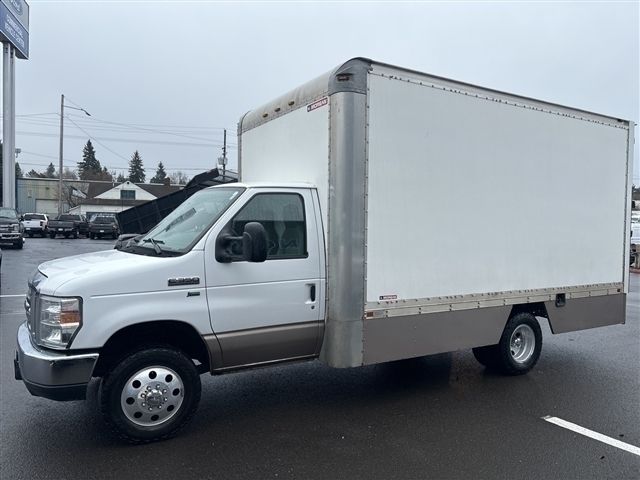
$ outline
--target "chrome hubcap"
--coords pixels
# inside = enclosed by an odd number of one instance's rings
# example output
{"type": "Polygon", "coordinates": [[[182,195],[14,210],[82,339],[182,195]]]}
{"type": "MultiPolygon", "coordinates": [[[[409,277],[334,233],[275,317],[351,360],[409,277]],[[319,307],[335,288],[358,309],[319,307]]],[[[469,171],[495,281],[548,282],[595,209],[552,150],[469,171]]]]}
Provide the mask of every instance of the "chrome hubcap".
{"type": "Polygon", "coordinates": [[[525,363],[530,359],[534,352],[535,348],[535,335],[532,328],[529,325],[523,324],[517,327],[512,334],[510,340],[510,353],[513,359],[517,363],[525,363]]]}
{"type": "Polygon", "coordinates": [[[176,372],[166,367],[154,366],[145,368],[132,375],[125,384],[121,393],[121,406],[125,415],[131,422],[141,426],[155,426],[167,421],[177,413],[184,399],[184,384],[176,372]]]}

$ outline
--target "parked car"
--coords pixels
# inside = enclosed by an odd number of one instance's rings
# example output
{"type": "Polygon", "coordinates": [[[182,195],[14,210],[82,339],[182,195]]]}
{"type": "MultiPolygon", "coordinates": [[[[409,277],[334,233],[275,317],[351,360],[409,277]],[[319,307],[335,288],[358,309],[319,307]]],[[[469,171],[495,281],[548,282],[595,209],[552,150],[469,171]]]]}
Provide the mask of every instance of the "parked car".
{"type": "Polygon", "coordinates": [[[23,225],[19,218],[15,209],[3,207],[0,207],[0,244],[10,244],[19,249],[23,248],[24,239],[23,236],[23,225]]]}
{"type": "Polygon", "coordinates": [[[111,215],[96,215],[89,221],[89,238],[92,239],[100,238],[109,236],[113,239],[117,238],[119,234],[119,231],[115,216],[111,215]]]}
{"type": "Polygon", "coordinates": [[[88,224],[84,215],[62,214],[57,217],[56,219],[49,222],[48,231],[49,237],[52,239],[58,235],[62,235],[66,238],[72,236],[77,239],[80,234],[87,235],[88,233],[88,224]]]}
{"type": "Polygon", "coordinates": [[[35,235],[39,235],[43,237],[47,234],[48,224],[48,217],[46,214],[32,213],[27,213],[23,215],[23,225],[25,233],[31,238],[35,235]]]}

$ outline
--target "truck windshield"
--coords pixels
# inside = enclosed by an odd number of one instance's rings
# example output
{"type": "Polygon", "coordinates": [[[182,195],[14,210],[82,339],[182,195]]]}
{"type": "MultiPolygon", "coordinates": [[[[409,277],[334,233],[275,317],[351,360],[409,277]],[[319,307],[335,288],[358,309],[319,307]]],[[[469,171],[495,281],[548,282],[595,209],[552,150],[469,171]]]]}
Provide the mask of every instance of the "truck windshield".
{"type": "Polygon", "coordinates": [[[0,208],[0,218],[2,218],[17,219],[17,215],[15,210],[8,208],[0,208]]]}
{"type": "Polygon", "coordinates": [[[166,217],[138,242],[138,246],[158,251],[172,253],[184,253],[194,245],[208,230],[218,218],[240,195],[245,188],[233,187],[220,187],[202,190],[190,197],[166,217]]]}

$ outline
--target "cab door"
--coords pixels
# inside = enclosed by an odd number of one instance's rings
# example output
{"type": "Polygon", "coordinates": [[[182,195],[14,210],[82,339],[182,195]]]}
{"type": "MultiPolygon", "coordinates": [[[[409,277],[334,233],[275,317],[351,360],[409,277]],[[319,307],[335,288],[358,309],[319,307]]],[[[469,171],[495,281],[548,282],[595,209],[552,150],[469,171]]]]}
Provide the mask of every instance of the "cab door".
{"type": "Polygon", "coordinates": [[[206,245],[206,280],[207,298],[212,326],[221,348],[223,367],[227,368],[313,356],[318,354],[321,325],[321,305],[323,305],[320,262],[320,243],[312,193],[309,189],[271,189],[256,188],[248,190],[249,198],[212,231],[206,245]],[[268,254],[266,262],[254,263],[243,261],[222,263],[215,260],[215,242],[220,232],[230,232],[234,236],[241,236],[245,225],[250,222],[260,222],[267,232],[268,254]]]}

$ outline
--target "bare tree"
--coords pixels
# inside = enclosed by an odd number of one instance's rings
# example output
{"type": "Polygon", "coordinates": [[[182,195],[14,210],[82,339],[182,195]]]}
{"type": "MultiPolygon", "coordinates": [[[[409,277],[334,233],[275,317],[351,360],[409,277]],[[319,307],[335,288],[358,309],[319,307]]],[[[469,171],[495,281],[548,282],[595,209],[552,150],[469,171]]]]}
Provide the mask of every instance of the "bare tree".
{"type": "Polygon", "coordinates": [[[169,176],[171,184],[178,185],[185,185],[189,182],[189,177],[183,172],[178,170],[170,174],[169,176]]]}

